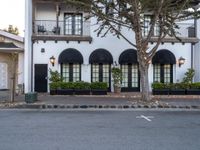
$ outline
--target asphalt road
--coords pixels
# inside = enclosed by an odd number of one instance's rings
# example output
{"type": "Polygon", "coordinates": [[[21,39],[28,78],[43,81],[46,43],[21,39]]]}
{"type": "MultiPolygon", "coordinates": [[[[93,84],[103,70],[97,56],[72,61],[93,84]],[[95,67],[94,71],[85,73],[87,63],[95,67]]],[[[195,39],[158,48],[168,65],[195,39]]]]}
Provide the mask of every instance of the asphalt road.
{"type": "Polygon", "coordinates": [[[0,110],[0,150],[199,150],[200,146],[200,111],[45,111],[39,110],[0,110]]]}

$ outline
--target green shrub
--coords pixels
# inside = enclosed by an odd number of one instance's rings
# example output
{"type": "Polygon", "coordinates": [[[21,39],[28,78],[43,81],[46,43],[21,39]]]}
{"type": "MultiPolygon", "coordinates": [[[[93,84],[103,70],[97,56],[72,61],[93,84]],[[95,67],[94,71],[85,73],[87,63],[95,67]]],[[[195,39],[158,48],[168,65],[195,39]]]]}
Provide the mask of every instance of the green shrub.
{"type": "Polygon", "coordinates": [[[200,82],[194,82],[196,83],[191,83],[190,86],[191,89],[200,89],[200,82]]]}
{"type": "Polygon", "coordinates": [[[90,89],[90,83],[82,81],[78,81],[80,82],[74,82],[74,88],[77,89],[90,89]]]}
{"type": "Polygon", "coordinates": [[[53,71],[50,69],[49,68],[50,74],[50,78],[48,79],[52,82],[58,82],[62,81],[61,75],[57,72],[59,71],[53,71]]]}
{"type": "Polygon", "coordinates": [[[60,88],[63,89],[73,89],[74,87],[74,83],[72,82],[61,82],[60,84],[60,88]]]}
{"type": "Polygon", "coordinates": [[[194,75],[195,75],[195,70],[193,69],[187,69],[189,70],[185,73],[185,77],[184,77],[182,82],[185,83],[192,83],[194,75]]]}
{"type": "Polygon", "coordinates": [[[122,80],[122,70],[119,68],[113,67],[111,71],[112,72],[112,76],[114,81],[114,84],[120,84],[122,80]]]}
{"type": "Polygon", "coordinates": [[[107,88],[107,83],[105,82],[95,82],[91,83],[91,89],[107,89],[108,87],[107,88]]]}
{"type": "Polygon", "coordinates": [[[188,89],[189,87],[189,83],[171,83],[170,85],[170,89],[188,89]]]}
{"type": "Polygon", "coordinates": [[[50,86],[50,90],[54,90],[58,89],[60,85],[59,82],[53,82],[49,84],[50,86]]]}
{"type": "Polygon", "coordinates": [[[157,82],[153,82],[155,83],[152,83],[152,88],[155,89],[164,89],[165,87],[164,83],[157,82]]]}

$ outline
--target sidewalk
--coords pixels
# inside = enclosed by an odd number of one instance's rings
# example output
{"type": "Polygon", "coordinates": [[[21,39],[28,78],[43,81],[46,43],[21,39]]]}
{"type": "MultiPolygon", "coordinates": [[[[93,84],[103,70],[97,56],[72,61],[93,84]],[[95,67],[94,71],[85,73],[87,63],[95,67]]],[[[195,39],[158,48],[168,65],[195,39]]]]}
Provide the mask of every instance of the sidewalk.
{"type": "Polygon", "coordinates": [[[76,96],[71,96],[57,95],[53,96],[45,93],[46,94],[38,94],[38,100],[36,103],[32,104],[26,104],[24,100],[25,96],[24,95],[16,96],[15,99],[15,103],[13,104],[8,104],[7,101],[4,102],[5,106],[9,108],[11,107],[14,108],[114,108],[167,108],[185,108],[189,109],[193,108],[196,109],[200,109],[200,96],[184,96],[186,95],[180,96],[153,96],[153,100],[149,102],[146,102],[140,101],[140,97],[139,93],[127,93],[129,94],[123,93],[119,95],[118,95],[111,93],[108,94],[110,95],[102,96],[94,96],[90,95],[76,96]]]}

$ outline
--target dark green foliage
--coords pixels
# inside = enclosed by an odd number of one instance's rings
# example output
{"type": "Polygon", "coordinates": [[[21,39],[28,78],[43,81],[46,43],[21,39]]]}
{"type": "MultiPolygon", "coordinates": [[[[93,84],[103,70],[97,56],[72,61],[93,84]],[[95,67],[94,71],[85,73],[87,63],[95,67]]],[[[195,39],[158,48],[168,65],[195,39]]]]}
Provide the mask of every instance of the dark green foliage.
{"type": "Polygon", "coordinates": [[[199,87],[200,89],[200,83],[165,83],[156,82],[152,83],[152,88],[155,89],[188,89],[192,87],[199,87]]]}
{"type": "Polygon", "coordinates": [[[152,83],[152,88],[155,89],[164,89],[165,85],[164,87],[164,83],[157,82],[153,82],[155,83],[152,83]]]}
{"type": "Polygon", "coordinates": [[[49,84],[50,86],[50,90],[55,90],[59,88],[60,87],[60,83],[58,82],[53,82],[49,84]]]}
{"type": "Polygon", "coordinates": [[[187,69],[189,70],[185,73],[185,77],[184,77],[182,82],[185,83],[192,83],[194,75],[195,75],[195,70],[193,69],[187,69]]]}
{"type": "Polygon", "coordinates": [[[112,72],[112,76],[114,80],[114,84],[120,84],[122,80],[122,72],[120,68],[113,67],[111,71],[112,72]]]}
{"type": "Polygon", "coordinates": [[[50,74],[50,78],[48,79],[52,82],[61,82],[62,80],[60,73],[57,72],[59,71],[53,71],[50,69],[49,68],[50,74]]]}
{"type": "Polygon", "coordinates": [[[75,83],[73,82],[60,82],[59,85],[60,83],[60,88],[63,89],[74,89],[75,83]]]}
{"type": "Polygon", "coordinates": [[[90,83],[82,81],[78,81],[80,82],[74,82],[74,89],[90,89],[90,83]]]}
{"type": "Polygon", "coordinates": [[[195,82],[197,83],[191,83],[190,86],[191,89],[200,89],[200,82],[195,82]]]}
{"type": "Polygon", "coordinates": [[[107,89],[108,87],[107,88],[107,83],[105,82],[95,82],[91,83],[91,89],[107,89]]]}

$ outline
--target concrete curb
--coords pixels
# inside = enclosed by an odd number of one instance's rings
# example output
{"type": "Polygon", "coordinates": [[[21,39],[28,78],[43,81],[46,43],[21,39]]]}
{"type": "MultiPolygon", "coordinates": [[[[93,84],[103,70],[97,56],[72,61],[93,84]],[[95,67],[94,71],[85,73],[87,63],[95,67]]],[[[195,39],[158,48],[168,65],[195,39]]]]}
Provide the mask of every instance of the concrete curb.
{"type": "Polygon", "coordinates": [[[163,109],[191,109],[200,110],[200,106],[194,106],[196,105],[187,106],[169,105],[139,105],[141,104],[135,105],[73,105],[65,104],[67,105],[61,104],[16,104],[14,105],[10,105],[4,106],[2,107],[1,105],[0,109],[77,109],[81,110],[80,109],[84,110],[89,109],[95,109],[99,110],[104,109],[111,109],[115,110],[120,109],[139,109],[137,108],[144,109],[158,109],[156,108],[163,109]]]}

